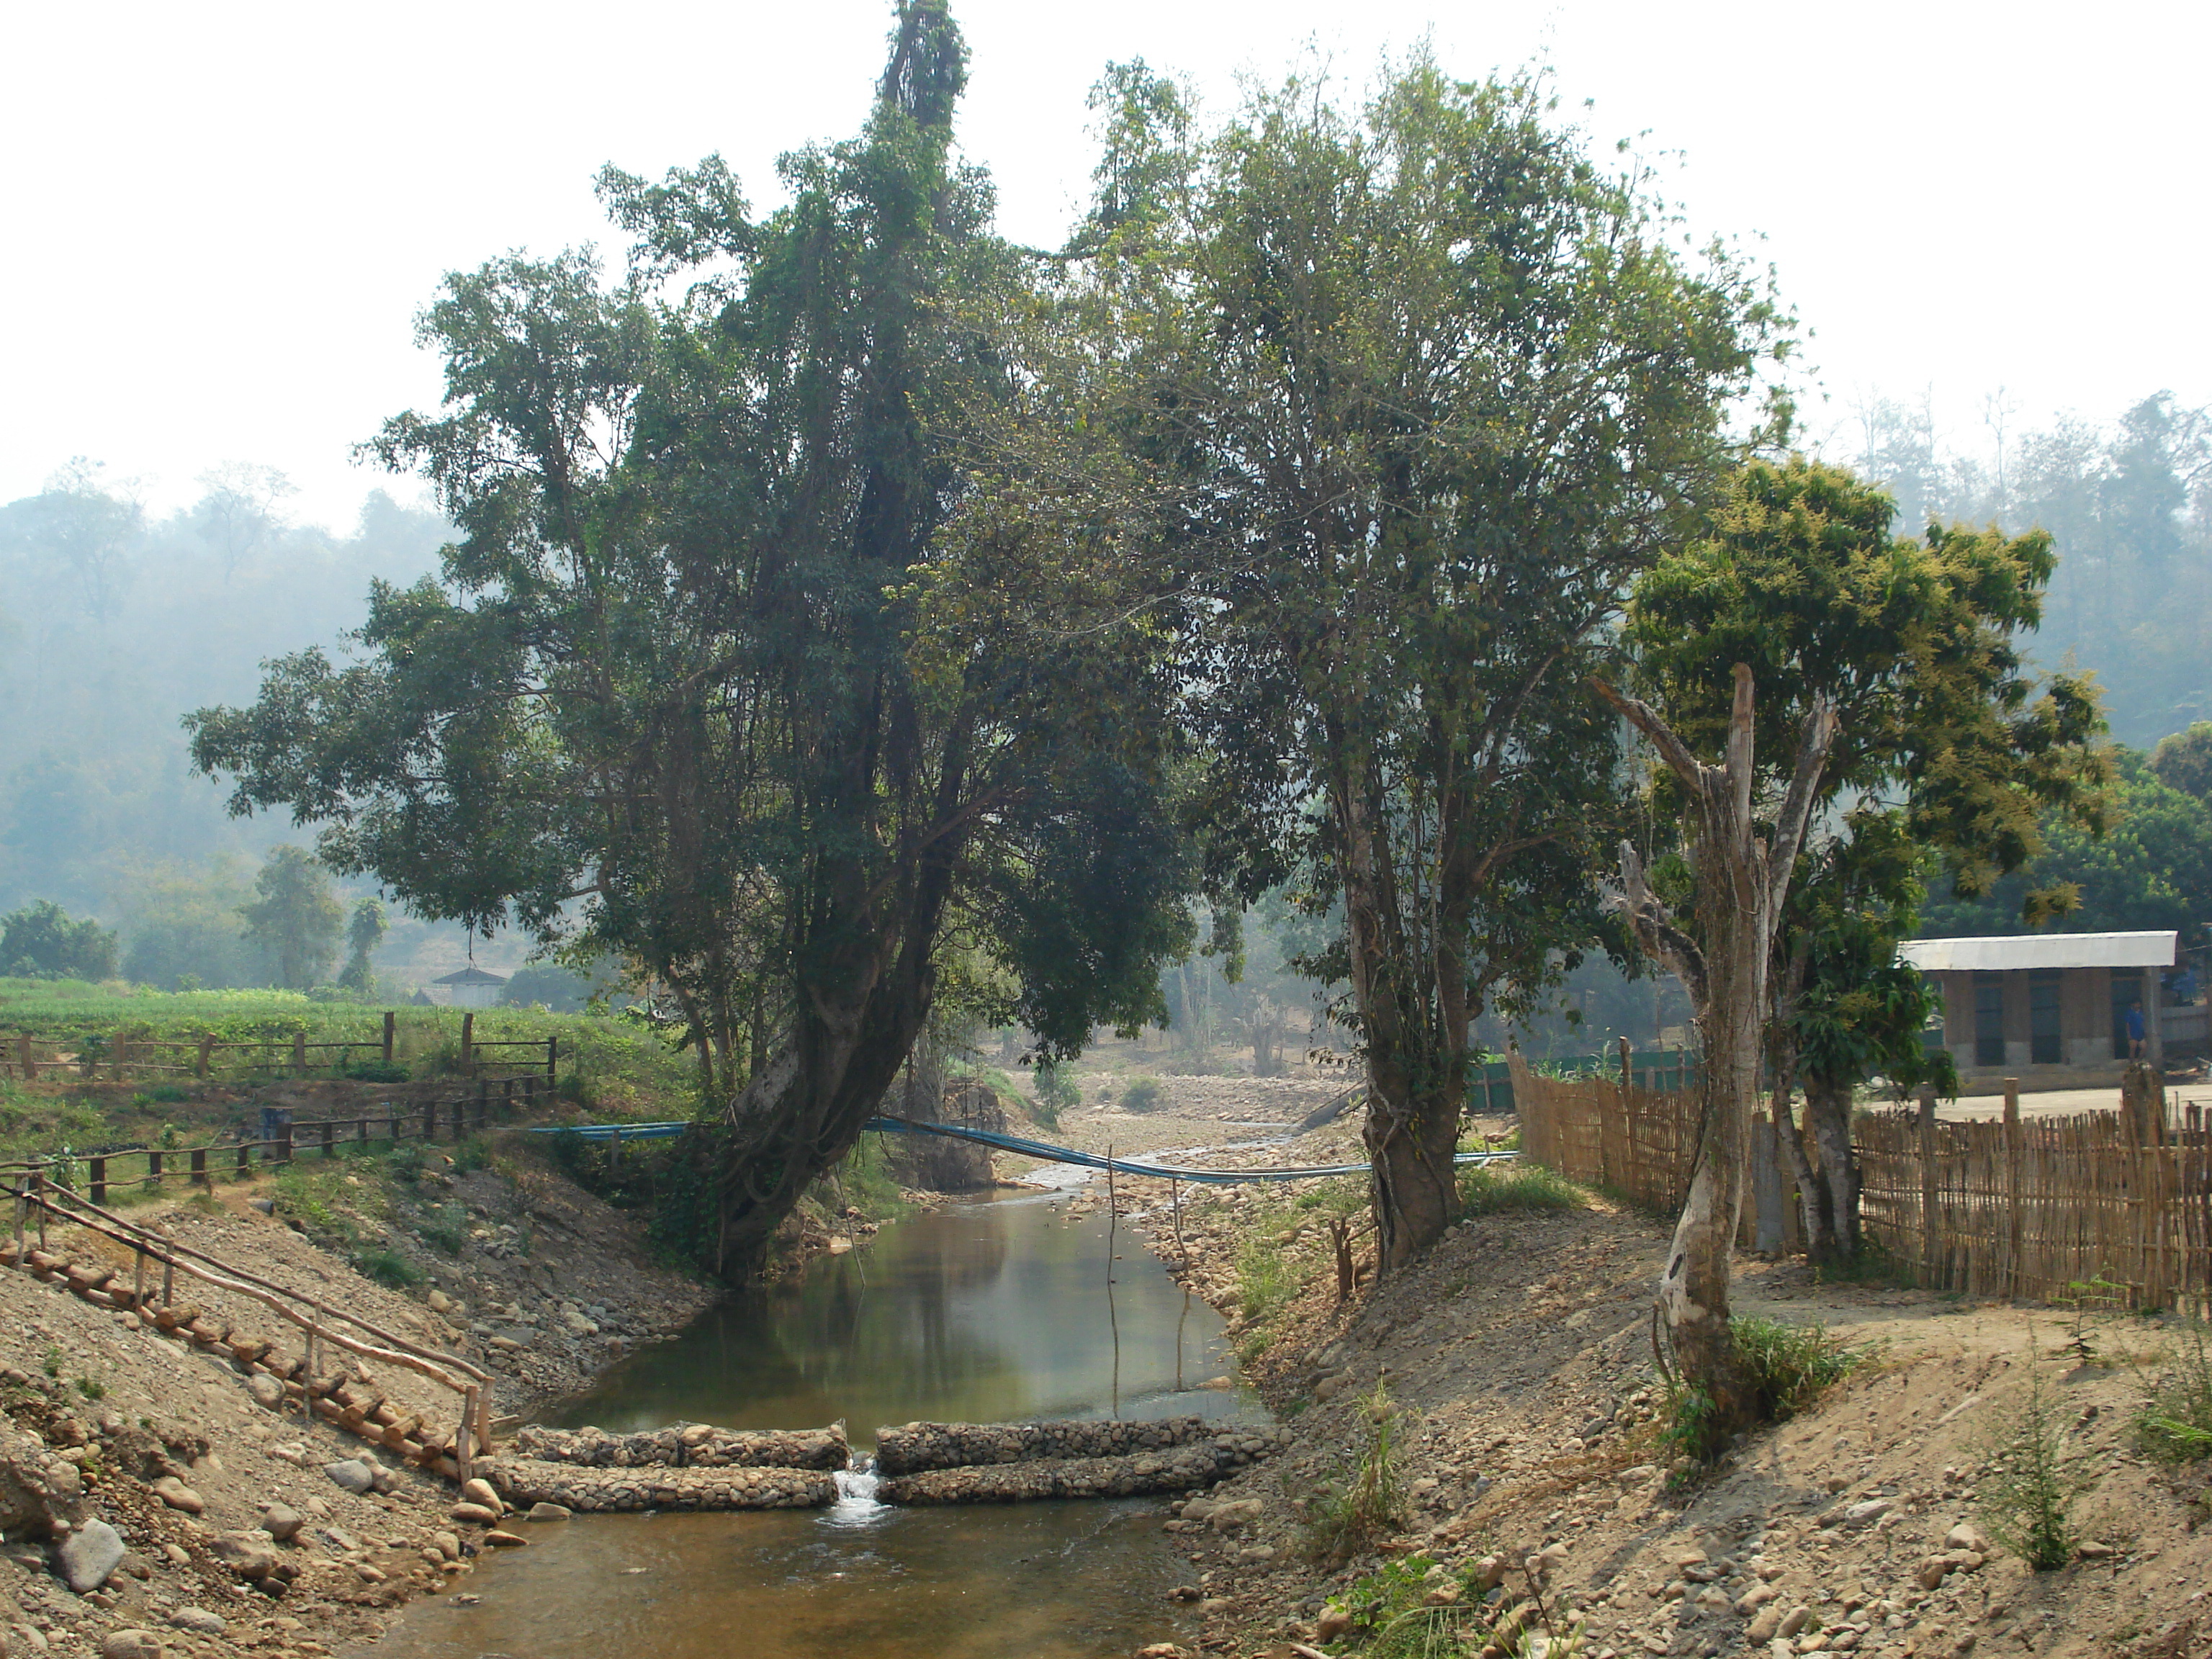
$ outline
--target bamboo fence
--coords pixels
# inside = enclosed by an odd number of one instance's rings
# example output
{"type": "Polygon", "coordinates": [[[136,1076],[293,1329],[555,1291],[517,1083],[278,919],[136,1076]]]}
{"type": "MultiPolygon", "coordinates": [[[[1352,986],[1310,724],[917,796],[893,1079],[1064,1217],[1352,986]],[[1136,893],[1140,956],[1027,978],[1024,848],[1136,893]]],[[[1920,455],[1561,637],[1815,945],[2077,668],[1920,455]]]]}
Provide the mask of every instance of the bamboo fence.
{"type": "MultiPolygon", "coordinates": [[[[1858,1114],[1853,1126],[1863,1177],[1862,1221],[1866,1238],[1926,1288],[1981,1297],[2065,1302],[2087,1297],[2127,1306],[2212,1313],[2212,1124],[2197,1103],[2172,1114],[2155,1091],[2136,1109],[2022,1120],[2016,1085],[2009,1085],[2003,1119],[1939,1120],[1930,1099],[1917,1109],[1858,1114]]],[[[1664,1214],[1680,1209],[1696,1158],[1702,1103],[1698,1090],[1654,1090],[1597,1076],[1563,1080],[1532,1073],[1516,1054],[1511,1062],[1525,1157],[1664,1214]]],[[[1747,1188],[1739,1243],[1778,1237],[1794,1244],[1800,1228],[1794,1171],[1768,1121],[1754,1121],[1753,1178],[1747,1188]]]]}
{"type": "MultiPolygon", "coordinates": [[[[82,1080],[194,1077],[204,1079],[226,1073],[306,1077],[319,1073],[342,1076],[358,1057],[391,1066],[396,1060],[397,1018],[389,1011],[382,1015],[380,1032],[343,1040],[308,1042],[303,1030],[286,1038],[222,1042],[208,1033],[192,1040],[105,1035],[65,1048],[58,1040],[27,1033],[0,1034],[0,1073],[34,1081],[45,1075],[73,1073],[82,1080]]],[[[462,1074],[477,1077],[488,1066],[520,1075],[542,1070],[545,1079],[558,1081],[558,1038],[479,1039],[474,1036],[474,1010],[463,1014],[459,1047],[462,1074]]]]}

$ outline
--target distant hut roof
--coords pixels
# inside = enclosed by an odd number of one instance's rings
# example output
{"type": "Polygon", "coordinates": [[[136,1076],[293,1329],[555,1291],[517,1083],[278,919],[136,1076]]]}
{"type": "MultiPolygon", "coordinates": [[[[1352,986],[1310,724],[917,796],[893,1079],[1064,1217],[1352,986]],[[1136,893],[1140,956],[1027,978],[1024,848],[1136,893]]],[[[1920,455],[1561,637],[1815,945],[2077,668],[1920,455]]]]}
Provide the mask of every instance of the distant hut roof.
{"type": "Polygon", "coordinates": [[[505,985],[507,981],[505,976],[490,974],[471,964],[461,970],[436,978],[431,982],[440,985],[456,987],[505,985]]]}
{"type": "Polygon", "coordinates": [[[2001,971],[2041,969],[2172,967],[2176,960],[2177,934],[2172,931],[1942,938],[1906,941],[1899,947],[1899,958],[1923,971],[2001,971]]]}

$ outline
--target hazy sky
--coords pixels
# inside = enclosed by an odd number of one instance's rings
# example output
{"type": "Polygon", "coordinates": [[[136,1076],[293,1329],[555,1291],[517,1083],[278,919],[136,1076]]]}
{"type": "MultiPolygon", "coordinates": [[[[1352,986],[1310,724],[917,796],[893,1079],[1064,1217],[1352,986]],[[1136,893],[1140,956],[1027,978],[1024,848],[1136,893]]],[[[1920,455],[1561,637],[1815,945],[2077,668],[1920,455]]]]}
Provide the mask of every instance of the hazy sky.
{"type": "MultiPolygon", "coordinates": [[[[0,280],[9,323],[0,356],[0,501],[29,493],[73,453],[101,459],[161,508],[193,498],[195,475],[227,459],[276,465],[301,486],[301,514],[343,522],[376,478],[347,454],[389,412],[436,400],[436,365],[411,345],[411,320],[443,273],[519,246],[539,252],[606,237],[589,182],[605,161],[648,174],[720,149],[759,204],[773,199],[776,151],[856,129],[884,49],[888,0],[713,6],[646,0],[619,6],[390,0],[372,7],[125,4],[12,8],[0,81],[0,280]]],[[[1053,243],[1083,195],[1092,157],[1082,97],[1107,59],[1139,57],[1190,77],[1210,109],[1231,106],[1240,71],[1273,79],[1310,40],[1354,83],[1425,32],[1447,70],[1471,76],[1542,58],[1594,133],[1681,156],[1672,188],[1702,229],[1758,236],[1807,324],[1828,404],[1807,410],[1815,426],[1840,424],[1863,395],[1932,396],[1940,426],[1972,446],[1983,394],[2008,386],[2031,423],[2067,407],[2100,419],[2160,386],[2212,402],[2212,347],[2204,322],[2207,8],[2197,3],[1796,5],[1563,0],[1441,6],[1434,0],[1174,0],[1081,7],[955,0],[974,55],[963,147],[998,177],[1006,233],[1053,243]]]]}

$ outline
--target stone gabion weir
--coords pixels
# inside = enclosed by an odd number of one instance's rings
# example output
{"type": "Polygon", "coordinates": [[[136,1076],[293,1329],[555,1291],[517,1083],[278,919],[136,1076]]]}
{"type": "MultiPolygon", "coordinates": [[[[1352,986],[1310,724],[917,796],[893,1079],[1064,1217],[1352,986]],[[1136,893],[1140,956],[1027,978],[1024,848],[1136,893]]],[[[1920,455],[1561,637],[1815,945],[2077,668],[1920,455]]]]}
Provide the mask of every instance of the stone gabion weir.
{"type": "MultiPolygon", "coordinates": [[[[1206,1486],[1279,1448],[1287,1432],[1273,1429],[1216,1428],[1189,1416],[1152,1422],[1063,1421],[1002,1425],[914,1423],[878,1431],[877,1497],[883,1502],[925,1505],[1183,1492],[1206,1486]]],[[[836,1473],[848,1465],[849,1449],[842,1424],[822,1430],[747,1431],[688,1424],[636,1435],[528,1427],[519,1431],[511,1454],[484,1460],[485,1472],[511,1504],[551,1503],[582,1512],[819,1507],[838,1498],[836,1473]]]]}

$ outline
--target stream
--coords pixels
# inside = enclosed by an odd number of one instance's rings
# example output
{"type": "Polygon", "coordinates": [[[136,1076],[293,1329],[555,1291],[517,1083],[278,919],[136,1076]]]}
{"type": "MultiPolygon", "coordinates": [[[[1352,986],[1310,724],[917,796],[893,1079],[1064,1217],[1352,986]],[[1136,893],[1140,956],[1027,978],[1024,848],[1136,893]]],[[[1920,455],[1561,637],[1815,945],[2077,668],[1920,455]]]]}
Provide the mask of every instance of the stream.
{"type": "MultiPolygon", "coordinates": [[[[1184,1618],[1163,1596],[1187,1570],[1158,1528],[1162,1498],[902,1509],[875,1504],[865,1480],[848,1480],[836,1505],[817,1511],[602,1516],[526,1528],[532,1548],[486,1554],[453,1594],[419,1601],[361,1659],[595,1659],[648,1649],[656,1659],[699,1659],[738,1653],[874,1659],[1101,1659],[1171,1635],[1184,1618]]],[[[1138,1236],[1119,1231],[1109,1288],[1106,1217],[1067,1218],[1063,1197],[1001,1195],[962,1202],[894,1223],[848,1255],[816,1259],[801,1279],[723,1304],[673,1340],[634,1355],[547,1420],[628,1432],[686,1419],[744,1428],[815,1427],[843,1418],[858,1450],[870,1449],[876,1428],[915,1420],[1012,1421],[1034,1418],[1183,1416],[1265,1421],[1255,1396],[1228,1382],[1235,1366],[1218,1313],[1176,1285],[1138,1236]]]]}

